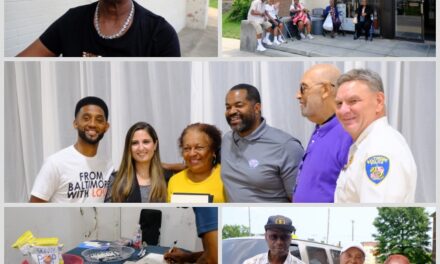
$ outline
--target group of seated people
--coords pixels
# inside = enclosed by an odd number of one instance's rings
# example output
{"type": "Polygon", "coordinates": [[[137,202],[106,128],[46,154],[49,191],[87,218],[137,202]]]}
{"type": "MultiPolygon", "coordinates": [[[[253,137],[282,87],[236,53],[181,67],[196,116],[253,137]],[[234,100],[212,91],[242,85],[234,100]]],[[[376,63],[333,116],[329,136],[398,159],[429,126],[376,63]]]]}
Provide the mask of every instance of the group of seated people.
{"type": "MultiPolygon", "coordinates": [[[[372,26],[373,20],[372,21],[373,8],[367,4],[367,0],[362,0],[359,7],[355,10],[355,16],[353,20],[355,27],[354,40],[358,39],[362,35],[362,31],[366,32],[365,33],[365,39],[368,40],[368,39],[372,40],[370,30],[372,26]]],[[[293,24],[297,26],[298,30],[299,30],[301,39],[308,37],[309,39],[313,39],[313,36],[309,33],[311,33],[311,25],[309,13],[309,10],[305,8],[298,0],[293,0],[293,1],[290,7],[290,14],[292,18],[293,24]],[[302,34],[304,30],[307,35],[302,34]]],[[[330,15],[332,23],[331,37],[334,38],[336,33],[338,33],[342,24],[340,16],[340,10],[338,10],[335,0],[329,0],[329,4],[323,11],[323,18],[325,19],[330,15]]]]}
{"type": "MultiPolygon", "coordinates": [[[[278,15],[280,3],[275,0],[254,0],[251,5],[248,14],[248,19],[257,31],[257,51],[264,51],[265,47],[261,44],[272,45],[279,45],[286,42],[283,36],[284,27],[283,23],[278,15]],[[267,31],[263,40],[262,38],[262,32],[267,31]]],[[[312,25],[311,24],[310,11],[298,0],[292,0],[289,11],[292,23],[297,34],[297,39],[313,39],[311,32],[312,25]]],[[[372,34],[371,29],[373,20],[372,19],[373,8],[367,4],[367,0],[362,0],[356,11],[356,14],[353,20],[355,27],[354,40],[358,39],[362,34],[362,31],[365,31],[365,40],[372,39],[372,34]]],[[[342,22],[340,16],[340,12],[337,7],[335,0],[329,0],[329,5],[323,11],[323,18],[325,19],[330,15],[333,26],[331,30],[329,30],[332,38],[339,32],[342,22]]]]}
{"type": "MultiPolygon", "coordinates": [[[[273,0],[253,0],[249,9],[247,19],[256,30],[257,46],[257,51],[265,51],[266,49],[263,45],[263,43],[269,46],[272,45],[279,45],[286,42],[283,36],[283,23],[278,15],[279,11],[280,2],[273,0]],[[261,39],[264,31],[266,31],[265,38],[261,39]]],[[[292,23],[297,26],[300,33],[300,37],[303,39],[307,38],[312,40],[310,20],[308,16],[308,10],[297,0],[292,0],[292,3],[290,7],[290,13],[292,17],[292,23]],[[303,33],[305,28],[306,35],[303,33]]]]}

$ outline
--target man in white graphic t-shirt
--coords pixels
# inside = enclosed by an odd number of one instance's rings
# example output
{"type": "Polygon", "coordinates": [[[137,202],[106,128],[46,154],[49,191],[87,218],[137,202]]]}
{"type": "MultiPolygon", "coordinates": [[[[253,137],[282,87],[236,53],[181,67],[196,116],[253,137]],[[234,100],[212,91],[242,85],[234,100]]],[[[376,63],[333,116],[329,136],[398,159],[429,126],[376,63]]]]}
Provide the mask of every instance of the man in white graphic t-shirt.
{"type": "Polygon", "coordinates": [[[97,153],[99,142],[103,137],[109,127],[108,118],[108,110],[107,106],[103,100],[97,97],[90,96],[81,99],[77,104],[75,110],[75,118],[73,124],[74,128],[78,131],[78,138],[76,143],[54,154],[47,158],[38,174],[31,192],[30,202],[56,202],[61,203],[88,202],[103,202],[107,190],[109,177],[113,170],[111,162],[100,157],[97,153]]]}

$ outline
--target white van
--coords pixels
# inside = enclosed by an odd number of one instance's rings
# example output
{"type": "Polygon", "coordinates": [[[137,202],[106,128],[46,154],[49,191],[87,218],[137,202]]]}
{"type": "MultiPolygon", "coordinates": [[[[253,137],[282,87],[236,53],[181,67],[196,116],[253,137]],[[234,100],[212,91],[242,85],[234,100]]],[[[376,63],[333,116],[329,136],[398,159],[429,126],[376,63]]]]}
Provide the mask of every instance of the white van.
{"type": "MultiPolygon", "coordinates": [[[[254,237],[243,237],[224,239],[222,242],[222,264],[242,264],[243,261],[258,254],[263,253],[268,251],[268,247],[266,242],[264,236],[258,236],[254,237]]],[[[300,259],[305,263],[310,264],[339,264],[339,257],[341,248],[336,246],[304,240],[296,239],[292,239],[290,245],[290,250],[291,254],[300,259]]]]}

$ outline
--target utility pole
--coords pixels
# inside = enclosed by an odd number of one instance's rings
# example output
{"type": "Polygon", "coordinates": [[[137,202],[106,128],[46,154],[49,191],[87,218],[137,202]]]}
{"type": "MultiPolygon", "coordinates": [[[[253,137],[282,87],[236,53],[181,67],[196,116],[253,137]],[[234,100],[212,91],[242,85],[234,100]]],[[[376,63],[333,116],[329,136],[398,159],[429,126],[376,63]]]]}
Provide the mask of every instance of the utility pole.
{"type": "Polygon", "coordinates": [[[250,207],[248,207],[248,217],[249,231],[249,235],[250,237],[252,233],[251,232],[251,218],[250,211],[250,207]]]}
{"type": "Polygon", "coordinates": [[[330,225],[330,208],[328,208],[328,212],[327,227],[327,235],[326,244],[330,243],[329,242],[329,231],[330,227],[329,229],[330,225]]]}
{"type": "Polygon", "coordinates": [[[352,220],[351,219],[352,223],[352,241],[354,241],[354,222],[356,221],[352,220]]]}

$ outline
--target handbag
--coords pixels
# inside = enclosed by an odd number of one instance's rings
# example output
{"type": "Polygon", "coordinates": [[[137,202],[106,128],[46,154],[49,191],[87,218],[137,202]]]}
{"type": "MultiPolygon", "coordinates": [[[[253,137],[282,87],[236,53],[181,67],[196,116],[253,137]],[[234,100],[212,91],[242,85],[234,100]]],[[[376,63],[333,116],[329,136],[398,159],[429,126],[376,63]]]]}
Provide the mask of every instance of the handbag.
{"type": "Polygon", "coordinates": [[[323,24],[323,29],[327,31],[333,31],[333,23],[332,18],[330,13],[329,13],[326,18],[323,24]]]}
{"type": "Polygon", "coordinates": [[[356,15],[353,19],[353,24],[357,24],[358,22],[357,17],[356,15]]]}
{"type": "Polygon", "coordinates": [[[373,23],[374,30],[375,28],[376,30],[379,29],[379,22],[377,18],[374,18],[373,23]]]}

